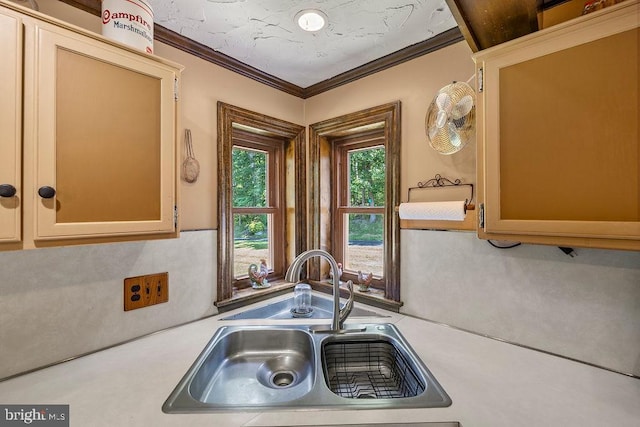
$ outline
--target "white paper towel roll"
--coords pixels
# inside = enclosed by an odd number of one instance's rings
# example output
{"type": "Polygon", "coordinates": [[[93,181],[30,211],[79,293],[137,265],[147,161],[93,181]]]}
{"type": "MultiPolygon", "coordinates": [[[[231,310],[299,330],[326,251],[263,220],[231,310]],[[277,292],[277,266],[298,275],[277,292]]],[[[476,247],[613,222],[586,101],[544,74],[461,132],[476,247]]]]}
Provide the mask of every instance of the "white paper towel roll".
{"type": "Polygon", "coordinates": [[[400,219],[415,220],[438,220],[461,221],[465,220],[465,201],[447,201],[445,202],[419,202],[401,203],[399,207],[399,215],[400,219]]]}

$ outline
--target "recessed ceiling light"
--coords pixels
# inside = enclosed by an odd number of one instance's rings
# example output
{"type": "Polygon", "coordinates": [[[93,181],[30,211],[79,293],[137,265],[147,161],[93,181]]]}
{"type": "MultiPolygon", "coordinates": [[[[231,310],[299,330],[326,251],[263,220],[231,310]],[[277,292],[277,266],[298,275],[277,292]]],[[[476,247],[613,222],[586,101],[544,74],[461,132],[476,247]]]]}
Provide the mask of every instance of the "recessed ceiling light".
{"type": "Polygon", "coordinates": [[[297,13],[295,17],[296,22],[299,26],[299,27],[305,31],[312,32],[318,31],[323,28],[326,24],[327,20],[327,16],[322,12],[318,10],[312,9],[304,10],[297,13]]]}

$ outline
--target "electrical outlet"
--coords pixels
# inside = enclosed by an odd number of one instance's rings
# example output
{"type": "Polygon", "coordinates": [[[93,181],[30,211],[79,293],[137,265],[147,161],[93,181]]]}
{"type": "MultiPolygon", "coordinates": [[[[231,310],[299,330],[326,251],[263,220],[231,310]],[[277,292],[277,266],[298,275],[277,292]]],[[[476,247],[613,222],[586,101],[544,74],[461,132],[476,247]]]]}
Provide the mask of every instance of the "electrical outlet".
{"type": "Polygon", "coordinates": [[[143,298],[144,292],[143,287],[144,283],[143,276],[138,276],[124,279],[124,310],[127,311],[141,308],[145,306],[145,301],[143,298]]]}
{"type": "Polygon", "coordinates": [[[152,305],[161,303],[168,302],[168,272],[134,277],[124,279],[124,310],[128,311],[141,308],[152,305]]]}

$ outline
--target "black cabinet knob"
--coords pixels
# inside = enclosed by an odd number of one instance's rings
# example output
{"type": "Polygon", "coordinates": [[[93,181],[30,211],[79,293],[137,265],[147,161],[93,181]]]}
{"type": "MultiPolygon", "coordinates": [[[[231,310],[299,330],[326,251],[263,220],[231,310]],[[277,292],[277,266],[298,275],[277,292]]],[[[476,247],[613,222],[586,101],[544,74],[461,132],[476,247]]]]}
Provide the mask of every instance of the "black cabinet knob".
{"type": "Polygon", "coordinates": [[[55,189],[49,186],[44,186],[39,188],[38,193],[40,197],[47,199],[53,198],[54,197],[56,193],[55,189]]]}
{"type": "Polygon", "coordinates": [[[6,198],[13,197],[16,193],[16,189],[13,185],[7,184],[1,184],[0,187],[0,197],[8,197],[6,198]]]}

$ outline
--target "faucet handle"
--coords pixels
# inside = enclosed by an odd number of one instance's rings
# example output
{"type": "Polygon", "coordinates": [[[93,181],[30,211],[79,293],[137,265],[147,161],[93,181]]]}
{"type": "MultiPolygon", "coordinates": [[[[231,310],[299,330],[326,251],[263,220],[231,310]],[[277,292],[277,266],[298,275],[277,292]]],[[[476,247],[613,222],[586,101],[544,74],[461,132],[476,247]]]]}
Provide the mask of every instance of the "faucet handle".
{"type": "Polygon", "coordinates": [[[342,325],[351,312],[353,308],[354,302],[354,298],[353,283],[351,279],[346,282],[346,286],[349,292],[349,297],[345,304],[339,311],[339,321],[340,327],[342,330],[342,325]]]}

